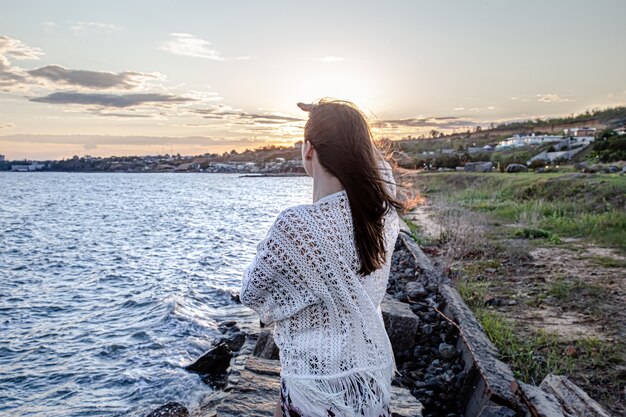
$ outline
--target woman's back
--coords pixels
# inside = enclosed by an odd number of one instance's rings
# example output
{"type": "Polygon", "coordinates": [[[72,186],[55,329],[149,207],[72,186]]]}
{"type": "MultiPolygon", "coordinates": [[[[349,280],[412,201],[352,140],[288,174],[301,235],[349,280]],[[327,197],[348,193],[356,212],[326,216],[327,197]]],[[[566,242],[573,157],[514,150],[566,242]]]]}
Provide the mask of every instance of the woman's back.
{"type": "MultiPolygon", "coordinates": [[[[328,406],[332,404],[341,415],[367,415],[366,410],[375,411],[377,405],[388,404],[391,378],[395,367],[392,349],[384,327],[379,307],[386,290],[392,253],[399,229],[397,214],[393,206],[384,217],[385,259],[382,267],[365,276],[358,275],[359,264],[349,199],[345,189],[322,198],[315,203],[291,207],[282,211],[264,240],[259,244],[257,257],[245,271],[241,297],[242,303],[258,311],[263,322],[275,322],[275,340],[280,350],[282,368],[281,377],[286,390],[307,403],[307,415],[327,415],[328,406]]],[[[381,159],[382,177],[389,182],[390,193],[395,196],[395,184],[388,164],[381,159]]]]}

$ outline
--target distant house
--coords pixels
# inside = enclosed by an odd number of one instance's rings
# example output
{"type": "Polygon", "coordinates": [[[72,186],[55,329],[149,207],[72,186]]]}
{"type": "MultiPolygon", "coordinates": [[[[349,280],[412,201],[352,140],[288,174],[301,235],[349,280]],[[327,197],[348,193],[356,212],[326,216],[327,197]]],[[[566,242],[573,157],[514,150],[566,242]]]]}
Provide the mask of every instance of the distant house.
{"type": "Polygon", "coordinates": [[[5,160],[5,155],[1,154],[0,155],[0,162],[4,162],[5,160]]]}
{"type": "Polygon", "coordinates": [[[294,143],[294,148],[299,149],[301,149],[303,145],[303,141],[301,140],[298,141],[294,143]]]}
{"type": "Polygon", "coordinates": [[[564,132],[566,136],[581,137],[590,137],[595,138],[596,130],[595,128],[585,127],[577,127],[573,128],[565,129],[564,132]]]}
{"type": "Polygon", "coordinates": [[[40,163],[36,162],[33,162],[29,164],[12,164],[11,167],[11,171],[23,172],[40,170],[45,168],[45,164],[40,163]]]}
{"type": "Polygon", "coordinates": [[[558,142],[562,140],[564,136],[544,135],[536,135],[533,133],[529,135],[521,135],[517,134],[511,137],[507,138],[507,140],[501,141],[499,143],[495,148],[495,150],[500,150],[510,148],[522,147],[527,146],[536,145],[545,143],[558,142]]]}
{"type": "MultiPolygon", "coordinates": [[[[622,135],[626,134],[626,127],[622,127],[620,128],[614,129],[614,133],[616,133],[618,135],[622,135]]],[[[3,160],[1,159],[2,155],[0,155],[0,161],[3,160]]]]}

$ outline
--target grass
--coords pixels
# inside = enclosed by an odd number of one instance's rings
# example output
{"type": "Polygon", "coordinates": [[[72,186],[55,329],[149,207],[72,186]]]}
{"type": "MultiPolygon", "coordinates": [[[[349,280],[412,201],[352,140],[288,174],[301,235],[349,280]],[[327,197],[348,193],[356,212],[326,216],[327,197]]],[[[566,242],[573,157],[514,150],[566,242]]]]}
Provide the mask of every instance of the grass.
{"type": "Polygon", "coordinates": [[[513,231],[515,236],[531,239],[544,239],[557,245],[563,237],[584,238],[598,244],[614,248],[626,254],[626,176],[614,174],[586,174],[556,173],[546,174],[524,173],[509,174],[505,173],[455,173],[424,173],[419,175],[419,181],[426,194],[446,194],[450,200],[456,201],[467,209],[488,214],[492,219],[504,223],[515,223],[522,226],[513,231]]]}
{"type": "Polygon", "coordinates": [[[500,351],[501,359],[509,363],[516,377],[525,382],[537,385],[549,374],[566,375],[574,373],[576,370],[593,369],[600,367],[612,367],[620,363],[619,346],[608,344],[594,338],[584,338],[573,341],[562,341],[556,333],[552,333],[541,330],[522,337],[516,327],[515,323],[506,319],[497,312],[481,308],[477,313],[477,317],[488,336],[500,351]]]}
{"type": "MultiPolygon", "coordinates": [[[[584,337],[573,341],[562,339],[558,334],[541,330],[526,330],[517,322],[507,318],[501,313],[484,305],[485,296],[490,293],[490,282],[472,279],[463,279],[456,282],[456,287],[476,316],[487,335],[497,348],[500,354],[500,358],[510,366],[516,378],[524,382],[537,385],[549,374],[575,376],[574,383],[585,385],[589,395],[607,404],[618,408],[621,400],[620,393],[625,387],[618,370],[626,364],[624,356],[626,347],[623,342],[608,342],[592,337],[584,337]]],[[[598,289],[582,282],[567,282],[561,279],[551,286],[547,294],[561,300],[570,300],[577,296],[577,291],[581,290],[586,291],[590,289],[599,295],[598,289]]]]}
{"type": "MultiPolygon", "coordinates": [[[[605,368],[612,368],[624,362],[620,355],[624,347],[616,343],[607,343],[594,338],[583,338],[573,341],[561,340],[557,334],[541,330],[528,333],[517,322],[508,319],[500,313],[485,306],[484,301],[489,291],[490,282],[464,278],[456,283],[456,288],[475,314],[489,338],[499,350],[502,360],[508,363],[517,378],[525,382],[537,385],[550,373],[561,375],[568,375],[586,370],[593,370],[605,368]]],[[[568,299],[575,296],[577,289],[589,290],[589,285],[582,283],[569,283],[559,279],[547,293],[559,299],[568,299]]]]}
{"type": "Polygon", "coordinates": [[[409,228],[411,233],[411,237],[415,240],[418,245],[423,246],[428,246],[433,243],[428,237],[424,236],[423,232],[423,228],[419,225],[416,224],[405,218],[403,218],[404,222],[406,223],[409,228]]]}
{"type": "Polygon", "coordinates": [[[626,260],[618,259],[610,257],[600,256],[593,256],[585,258],[594,264],[604,268],[626,268],[626,260]]]}
{"type": "Polygon", "coordinates": [[[569,306],[598,315],[602,314],[601,309],[601,304],[607,295],[607,290],[602,286],[595,284],[586,282],[580,279],[576,279],[572,281],[566,279],[562,277],[558,277],[550,283],[545,293],[542,294],[543,298],[542,303],[548,297],[558,300],[559,304],[565,306],[569,306]]]}
{"type": "Polygon", "coordinates": [[[548,373],[565,374],[597,400],[619,415],[624,409],[622,396],[625,388],[622,372],[626,367],[626,345],[622,339],[606,340],[585,337],[574,340],[530,326],[526,322],[516,321],[515,311],[532,307],[552,306],[589,315],[592,322],[609,324],[615,306],[610,287],[603,286],[601,282],[587,281],[566,270],[563,275],[544,277],[536,273],[529,272],[530,282],[518,282],[512,274],[523,271],[527,262],[532,262],[529,252],[531,248],[558,245],[563,249],[571,248],[597,266],[600,273],[602,268],[624,268],[626,261],[608,256],[591,256],[584,249],[587,242],[616,249],[626,255],[626,176],[611,174],[552,173],[548,174],[519,173],[419,173],[414,181],[426,195],[442,229],[442,236],[433,243],[440,245],[438,264],[458,276],[455,286],[500,352],[502,360],[509,364],[519,380],[538,385],[548,373]],[[518,306],[495,310],[488,301],[503,296],[518,306]],[[574,244],[566,238],[579,238],[574,244]]]}

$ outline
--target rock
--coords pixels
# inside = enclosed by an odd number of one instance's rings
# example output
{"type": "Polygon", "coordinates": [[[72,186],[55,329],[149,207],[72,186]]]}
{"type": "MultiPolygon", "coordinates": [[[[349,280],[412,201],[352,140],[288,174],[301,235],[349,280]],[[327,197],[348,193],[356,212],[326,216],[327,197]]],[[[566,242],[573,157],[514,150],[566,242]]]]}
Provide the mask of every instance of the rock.
{"type": "Polygon", "coordinates": [[[572,414],[578,417],[586,416],[593,417],[608,417],[609,413],[603,409],[601,405],[594,400],[583,390],[566,377],[548,374],[540,384],[540,388],[544,391],[554,395],[563,407],[572,414]]]}
{"type": "Polygon", "coordinates": [[[452,359],[457,356],[458,352],[457,349],[453,346],[449,344],[445,343],[441,343],[439,346],[439,354],[442,358],[447,359],[452,359]]]}
{"type": "Polygon", "coordinates": [[[229,320],[219,324],[219,329],[223,332],[233,327],[237,327],[237,322],[234,320],[229,320]]]}
{"type": "Polygon", "coordinates": [[[206,353],[193,363],[185,367],[186,370],[202,374],[210,374],[214,375],[219,374],[224,374],[228,368],[233,355],[231,350],[227,344],[223,341],[213,347],[206,353]]]}
{"type": "Polygon", "coordinates": [[[516,417],[516,412],[504,406],[494,405],[488,405],[481,410],[477,417],[516,417]]]}
{"type": "Polygon", "coordinates": [[[272,331],[266,329],[261,332],[257,340],[253,353],[253,355],[261,358],[270,359],[279,359],[279,349],[275,343],[273,337],[272,331]]]}
{"type": "Polygon", "coordinates": [[[525,397],[527,406],[530,410],[532,415],[551,417],[574,417],[573,415],[565,411],[557,399],[553,394],[544,391],[538,387],[521,382],[519,382],[518,389],[518,393],[521,393],[525,397]]]}
{"type": "Polygon", "coordinates": [[[406,301],[406,293],[402,291],[398,291],[394,296],[395,299],[402,302],[406,301]]]}
{"type": "Polygon", "coordinates": [[[391,415],[394,417],[421,417],[423,412],[423,406],[411,393],[408,389],[395,386],[392,386],[390,403],[391,415]]]}
{"type": "Polygon", "coordinates": [[[230,320],[219,324],[218,329],[226,336],[220,340],[228,345],[232,352],[236,352],[239,351],[245,342],[246,338],[246,334],[241,331],[234,320],[230,320]]]}
{"type": "Polygon", "coordinates": [[[280,390],[280,362],[276,360],[272,360],[249,356],[239,378],[237,385],[231,388],[229,397],[220,404],[216,406],[216,417],[237,417],[244,416],[251,417],[272,416],[280,390]]]}
{"type": "Polygon", "coordinates": [[[529,170],[528,169],[525,165],[519,164],[510,164],[506,167],[505,171],[508,173],[526,172],[529,170]]]}
{"type": "Polygon", "coordinates": [[[189,412],[186,407],[178,403],[174,402],[170,402],[153,411],[145,417],[189,417],[189,412]]]}
{"type": "Polygon", "coordinates": [[[445,301],[444,313],[456,322],[462,333],[459,337],[463,339],[460,352],[465,363],[473,363],[482,384],[489,387],[489,390],[479,391],[474,391],[475,395],[483,398],[476,398],[475,401],[484,401],[483,404],[495,397],[501,405],[516,405],[519,401],[511,388],[515,383],[515,377],[510,367],[498,359],[500,354],[492,341],[488,338],[479,322],[456,289],[443,283],[440,287],[440,293],[445,301]]]}
{"type": "Polygon", "coordinates": [[[245,342],[246,338],[245,334],[239,331],[231,334],[224,338],[222,342],[226,343],[232,352],[236,352],[239,351],[245,342]]]}
{"type": "Polygon", "coordinates": [[[465,163],[464,168],[465,172],[491,172],[493,169],[493,164],[489,161],[487,162],[469,162],[465,163]]]}
{"type": "Polygon", "coordinates": [[[483,301],[485,306],[498,306],[502,304],[502,301],[494,296],[490,294],[488,294],[484,296],[483,301]]]}
{"type": "Polygon", "coordinates": [[[413,281],[407,283],[405,288],[408,298],[415,300],[423,298],[428,294],[422,283],[417,282],[413,281]]]}
{"type": "Polygon", "coordinates": [[[396,355],[407,352],[412,353],[414,346],[415,338],[419,323],[419,318],[413,313],[408,305],[397,301],[386,295],[381,304],[381,309],[386,330],[396,355]]]}

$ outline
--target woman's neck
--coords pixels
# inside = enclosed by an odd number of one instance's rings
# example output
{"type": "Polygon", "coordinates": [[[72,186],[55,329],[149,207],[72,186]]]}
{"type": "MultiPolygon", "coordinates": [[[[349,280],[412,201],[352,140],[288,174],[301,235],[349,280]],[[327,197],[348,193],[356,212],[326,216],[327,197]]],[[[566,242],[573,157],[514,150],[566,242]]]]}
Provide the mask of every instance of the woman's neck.
{"type": "Polygon", "coordinates": [[[344,188],[340,181],[335,177],[329,174],[325,174],[314,178],[313,193],[313,203],[317,202],[320,199],[327,196],[343,190],[344,188]]]}

